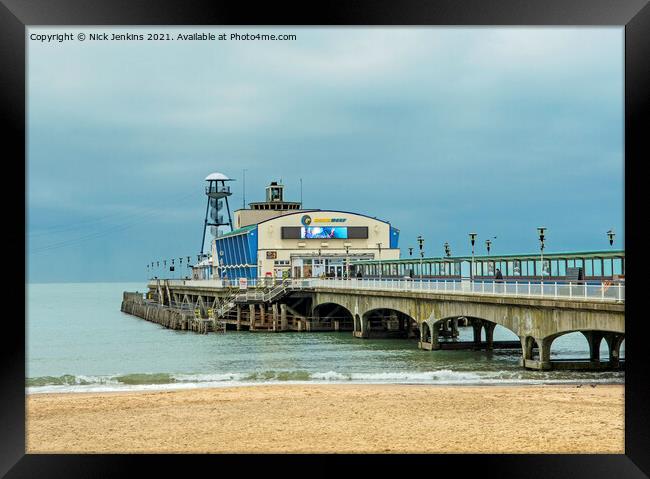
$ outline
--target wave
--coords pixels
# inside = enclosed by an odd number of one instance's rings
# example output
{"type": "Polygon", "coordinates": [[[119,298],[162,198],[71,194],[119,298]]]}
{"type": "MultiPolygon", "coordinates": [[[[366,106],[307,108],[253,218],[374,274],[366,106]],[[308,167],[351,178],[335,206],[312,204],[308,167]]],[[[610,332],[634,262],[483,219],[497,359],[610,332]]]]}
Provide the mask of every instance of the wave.
{"type": "Polygon", "coordinates": [[[430,371],[341,372],[337,371],[313,372],[302,370],[267,370],[242,373],[238,372],[224,373],[134,373],[117,375],[95,376],[66,374],[59,376],[43,376],[26,379],[27,393],[68,392],[100,392],[129,390],[183,389],[203,387],[217,387],[282,383],[337,383],[461,385],[514,384],[612,383],[624,383],[624,372],[587,372],[579,374],[568,374],[562,371],[532,372],[522,370],[504,371],[456,371],[448,369],[430,371]]]}

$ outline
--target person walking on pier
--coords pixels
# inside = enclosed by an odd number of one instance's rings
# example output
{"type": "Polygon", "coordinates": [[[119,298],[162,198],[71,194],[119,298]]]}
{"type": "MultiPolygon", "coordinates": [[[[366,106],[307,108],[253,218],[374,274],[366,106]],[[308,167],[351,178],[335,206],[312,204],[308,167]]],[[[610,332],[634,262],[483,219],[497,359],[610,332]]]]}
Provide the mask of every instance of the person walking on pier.
{"type": "Polygon", "coordinates": [[[498,282],[502,282],[503,280],[503,276],[499,268],[496,269],[495,280],[498,282]]]}

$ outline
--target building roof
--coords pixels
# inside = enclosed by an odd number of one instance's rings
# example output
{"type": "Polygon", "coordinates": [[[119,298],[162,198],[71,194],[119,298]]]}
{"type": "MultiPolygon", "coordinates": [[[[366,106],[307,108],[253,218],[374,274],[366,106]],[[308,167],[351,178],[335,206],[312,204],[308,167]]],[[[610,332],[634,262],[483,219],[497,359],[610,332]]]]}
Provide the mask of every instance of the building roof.
{"type": "Polygon", "coordinates": [[[223,181],[234,181],[225,175],[221,173],[217,172],[214,172],[210,174],[205,178],[205,181],[212,181],[216,180],[223,181]]]}
{"type": "Polygon", "coordinates": [[[355,215],[373,219],[380,222],[390,225],[390,222],[374,217],[360,213],[352,212],[348,211],[325,209],[304,209],[300,210],[294,211],[285,215],[280,216],[267,219],[259,222],[259,224],[266,222],[275,220],[281,218],[286,218],[287,216],[300,214],[315,213],[329,213],[327,212],[336,213],[342,213],[355,215]]]}
{"type": "MultiPolygon", "coordinates": [[[[544,253],[544,259],[573,258],[606,258],[625,257],[625,250],[600,250],[596,251],[567,252],[544,253]]],[[[536,260],[540,259],[540,252],[535,253],[496,255],[474,255],[474,261],[483,261],[488,260],[492,261],[522,259],[523,260],[536,260]]],[[[423,258],[422,261],[436,261],[440,262],[449,261],[453,262],[458,261],[471,261],[473,256],[430,257],[423,258]]],[[[413,256],[414,257],[403,258],[396,260],[376,260],[362,261],[367,264],[390,263],[398,262],[403,263],[418,263],[421,261],[419,257],[413,256]]]]}
{"type": "Polygon", "coordinates": [[[232,231],[216,237],[217,240],[221,238],[232,236],[234,236],[247,233],[257,227],[257,224],[252,224],[232,231]]]}

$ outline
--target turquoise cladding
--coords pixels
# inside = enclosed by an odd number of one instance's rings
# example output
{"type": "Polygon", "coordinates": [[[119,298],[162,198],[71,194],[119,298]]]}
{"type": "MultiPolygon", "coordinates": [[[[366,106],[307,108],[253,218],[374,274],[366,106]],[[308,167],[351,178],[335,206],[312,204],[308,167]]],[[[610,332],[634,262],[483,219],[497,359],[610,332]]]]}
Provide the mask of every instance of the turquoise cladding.
{"type": "Polygon", "coordinates": [[[396,228],[391,226],[390,229],[390,249],[394,249],[398,248],[399,234],[399,230],[396,228]]]}
{"type": "Polygon", "coordinates": [[[219,258],[221,277],[235,280],[241,278],[255,279],[257,276],[257,261],[258,237],[257,226],[237,234],[227,235],[216,238],[216,251],[219,258]]]}

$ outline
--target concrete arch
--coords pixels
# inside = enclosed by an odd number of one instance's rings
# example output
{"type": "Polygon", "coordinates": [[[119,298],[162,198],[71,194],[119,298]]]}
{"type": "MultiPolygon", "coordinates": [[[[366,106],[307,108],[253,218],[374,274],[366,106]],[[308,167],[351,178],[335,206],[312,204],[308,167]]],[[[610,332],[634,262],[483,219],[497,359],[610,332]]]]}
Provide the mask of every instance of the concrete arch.
{"type": "Polygon", "coordinates": [[[573,354],[573,359],[589,360],[591,352],[590,350],[592,346],[599,350],[602,337],[593,338],[593,344],[590,344],[590,333],[583,331],[572,331],[570,332],[566,332],[547,338],[551,341],[550,348],[550,354],[557,357],[558,353],[566,353],[565,349],[567,346],[566,341],[570,341],[576,344],[577,348],[586,350],[582,353],[573,354]]]}
{"type": "Polygon", "coordinates": [[[483,318],[466,315],[438,318],[430,317],[420,324],[427,326],[429,333],[426,338],[421,334],[420,348],[429,350],[442,349],[484,349],[490,351],[496,347],[500,348],[519,349],[521,344],[519,334],[511,329],[496,322],[483,318]],[[494,342],[494,332],[499,325],[514,337],[494,342]],[[460,340],[460,332],[459,327],[462,321],[462,326],[468,326],[472,328],[472,340],[460,340]]]}
{"type": "Polygon", "coordinates": [[[534,358],[528,351],[528,341],[524,347],[523,365],[528,368],[539,369],[586,369],[597,369],[618,368],[620,348],[625,336],[621,333],[596,329],[564,331],[544,337],[533,337],[538,347],[540,357],[534,358]],[[551,348],[554,341],[558,338],[568,334],[580,332],[586,338],[589,348],[589,356],[585,358],[568,358],[561,361],[555,361],[551,366],[551,348]],[[600,345],[603,340],[607,341],[610,356],[604,360],[600,356],[600,345]]]}
{"type": "Polygon", "coordinates": [[[312,330],[321,328],[338,331],[354,331],[354,315],[346,307],[334,302],[327,302],[315,305],[312,309],[312,330]]]}
{"type": "Polygon", "coordinates": [[[382,338],[394,338],[398,337],[409,338],[413,338],[417,336],[415,330],[419,329],[417,320],[406,313],[393,308],[388,308],[382,307],[365,311],[361,316],[363,337],[382,338]]]}
{"type": "Polygon", "coordinates": [[[520,338],[530,336],[537,338],[544,338],[565,332],[587,330],[600,330],[621,334],[625,333],[624,307],[616,304],[601,304],[545,299],[481,297],[474,295],[416,294],[418,293],[359,291],[339,289],[326,290],[322,289],[315,293],[316,299],[315,303],[332,301],[345,306],[351,311],[361,315],[376,308],[389,308],[405,313],[419,322],[428,321],[430,325],[434,322],[447,318],[458,317],[467,317],[480,318],[507,328],[520,338]]]}

